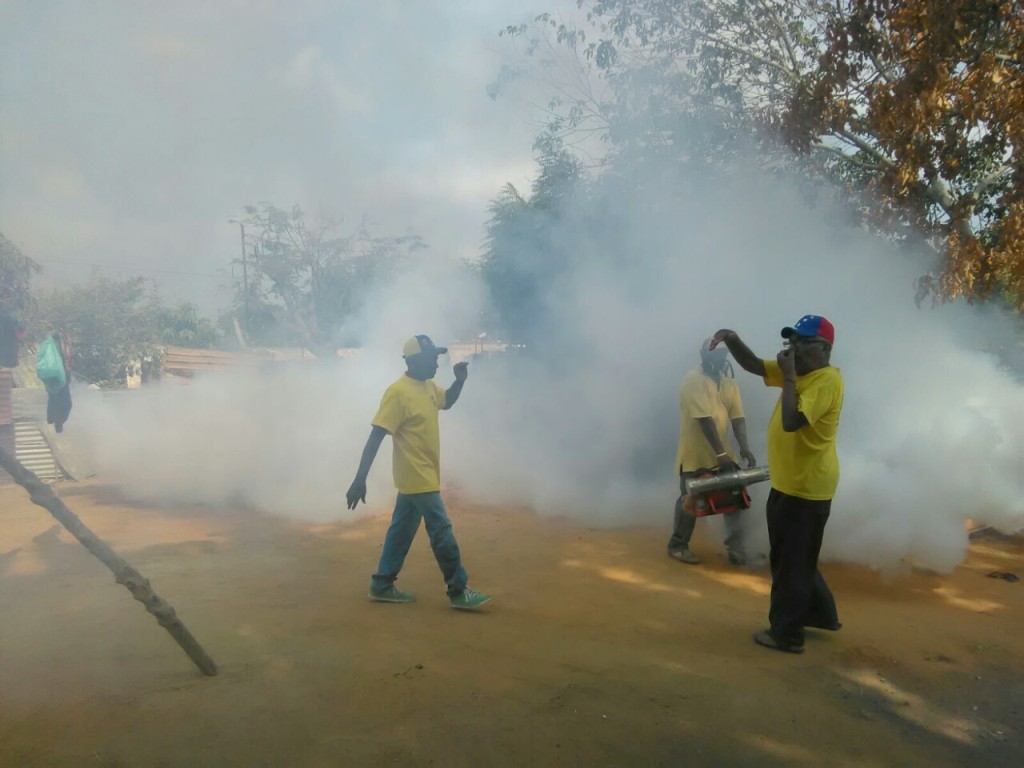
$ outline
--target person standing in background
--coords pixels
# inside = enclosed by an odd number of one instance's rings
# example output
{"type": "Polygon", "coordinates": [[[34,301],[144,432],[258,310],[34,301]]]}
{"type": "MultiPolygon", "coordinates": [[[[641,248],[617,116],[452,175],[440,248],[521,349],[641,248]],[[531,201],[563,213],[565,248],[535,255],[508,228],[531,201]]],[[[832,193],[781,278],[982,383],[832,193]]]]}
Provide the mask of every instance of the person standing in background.
{"type": "MultiPolygon", "coordinates": [[[[688,548],[697,518],[684,507],[687,479],[716,470],[729,471],[737,469],[736,458],[729,445],[728,430],[730,422],[740,450],[740,455],[751,468],[757,463],[748,445],[744,413],[739,388],[732,376],[727,350],[721,347],[712,350],[710,337],[700,347],[701,366],[688,372],[682,382],[679,395],[681,419],[676,464],[680,479],[680,495],[675,504],[673,532],[668,543],[668,556],[687,564],[698,564],[701,560],[688,548]]],[[[740,511],[723,514],[727,535],[725,543],[730,563],[743,566],[747,562],[740,511]]]]}

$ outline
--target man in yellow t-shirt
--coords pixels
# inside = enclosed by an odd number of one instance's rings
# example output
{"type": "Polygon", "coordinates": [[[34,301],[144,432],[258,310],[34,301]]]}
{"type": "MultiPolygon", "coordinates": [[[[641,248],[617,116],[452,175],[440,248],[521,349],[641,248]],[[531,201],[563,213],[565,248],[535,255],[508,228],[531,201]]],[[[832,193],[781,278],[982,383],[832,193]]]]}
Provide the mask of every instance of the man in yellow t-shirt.
{"type": "Polygon", "coordinates": [[[384,437],[390,433],[393,441],[393,475],[398,494],[390,526],[386,535],[377,573],[372,576],[369,598],[376,602],[407,603],[416,600],[412,594],[398,590],[395,583],[422,519],[425,524],[435,558],[444,576],[451,607],[471,610],[489,601],[490,597],[467,587],[468,577],[462,565],[460,551],[440,493],[440,446],[438,411],[451,408],[458,399],[468,375],[468,363],[461,362],[452,367],[456,379],[446,391],[432,380],[438,369],[437,358],[448,350],[437,346],[424,334],[408,339],[402,350],[408,371],[385,391],[362,456],[356,476],[347,493],[347,507],[354,510],[360,500],[365,503],[367,476],[384,437]]]}
{"type": "Polygon", "coordinates": [[[823,535],[839,478],[836,438],[844,393],[840,371],[829,364],[835,333],[831,322],[819,315],[805,315],[794,326],[782,328],[781,335],[789,344],[772,360],[759,359],[732,330],[722,329],[713,336],[714,343],[724,343],[742,368],[763,378],[766,385],[783,389],[769,421],[767,438],[768,460],[772,483],[766,510],[769,534],[772,581],[769,628],[754,635],[755,642],[769,648],[794,653],[804,652],[804,627],[833,630],[841,628],[833,596],[817,566],[823,535]]]}
{"type": "MultiPolygon", "coordinates": [[[[707,339],[700,348],[701,366],[690,371],[683,379],[680,390],[680,434],[675,464],[680,477],[680,496],[675,503],[673,532],[668,543],[668,556],[688,564],[698,564],[700,559],[688,548],[697,518],[684,509],[683,498],[686,494],[686,484],[689,479],[717,468],[727,471],[737,469],[736,458],[729,445],[728,429],[731,424],[743,458],[749,467],[756,466],[756,460],[748,446],[743,408],[739,388],[731,374],[727,350],[723,347],[711,350],[711,339],[707,339]]],[[[725,543],[729,560],[733,565],[744,565],[746,560],[740,511],[723,515],[727,533],[725,543]]]]}

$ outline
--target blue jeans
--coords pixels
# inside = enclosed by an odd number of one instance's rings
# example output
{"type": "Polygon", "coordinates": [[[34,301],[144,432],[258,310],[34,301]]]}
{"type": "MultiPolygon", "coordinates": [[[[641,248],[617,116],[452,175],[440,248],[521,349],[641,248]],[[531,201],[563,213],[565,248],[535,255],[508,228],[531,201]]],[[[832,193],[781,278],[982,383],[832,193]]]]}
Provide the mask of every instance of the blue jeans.
{"type": "Polygon", "coordinates": [[[468,577],[461,563],[460,551],[439,491],[416,494],[398,494],[390,526],[387,532],[377,572],[372,578],[372,588],[385,589],[393,585],[402,567],[422,519],[424,520],[433,553],[447,583],[447,592],[450,597],[461,594],[467,585],[468,577]]]}

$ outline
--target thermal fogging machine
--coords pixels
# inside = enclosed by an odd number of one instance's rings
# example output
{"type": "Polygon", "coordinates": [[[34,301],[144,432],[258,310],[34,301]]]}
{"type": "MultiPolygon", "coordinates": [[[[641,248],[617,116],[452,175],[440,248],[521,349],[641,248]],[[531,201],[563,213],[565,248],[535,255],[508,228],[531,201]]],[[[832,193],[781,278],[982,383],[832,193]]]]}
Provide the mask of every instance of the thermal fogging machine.
{"type": "Polygon", "coordinates": [[[688,479],[683,503],[684,510],[695,516],[700,517],[735,512],[750,507],[751,501],[746,489],[750,485],[770,479],[768,467],[756,467],[728,472],[709,471],[688,479]]]}

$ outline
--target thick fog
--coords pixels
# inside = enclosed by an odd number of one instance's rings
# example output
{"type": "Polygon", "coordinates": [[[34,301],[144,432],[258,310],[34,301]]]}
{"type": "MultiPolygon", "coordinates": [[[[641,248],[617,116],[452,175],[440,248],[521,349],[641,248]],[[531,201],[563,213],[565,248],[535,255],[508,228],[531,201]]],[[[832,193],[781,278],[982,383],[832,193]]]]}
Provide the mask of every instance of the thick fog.
{"type": "MultiPolygon", "coordinates": [[[[538,91],[494,102],[486,96],[487,85],[511,54],[496,33],[533,15],[535,0],[337,3],[327,0],[144,3],[139,2],[0,2],[0,232],[44,266],[38,285],[77,285],[96,269],[115,280],[141,276],[156,281],[168,301],[191,301],[213,315],[230,302],[230,261],[239,255],[239,231],[227,220],[261,201],[341,218],[350,230],[366,217],[376,232],[398,235],[412,229],[430,242],[433,259],[455,261],[475,255],[486,200],[506,181],[525,182],[532,168],[530,147],[539,119],[525,104],[543,100],[538,91]]],[[[570,0],[553,0],[545,8],[576,5],[570,0]]]]}
{"type": "MultiPolygon", "coordinates": [[[[484,91],[503,59],[496,31],[529,15],[527,4],[381,3],[352,5],[349,11],[313,1],[296,3],[150,5],[24,5],[1,33],[0,84],[6,97],[0,166],[0,229],[47,268],[47,280],[69,282],[93,262],[160,278],[174,297],[216,307],[224,267],[236,253],[237,232],[226,219],[258,200],[378,221],[391,232],[416,231],[431,245],[430,253],[367,303],[348,331],[364,344],[354,357],[212,375],[111,397],[80,389],[68,431],[90,445],[101,476],[145,502],[244,505],[297,519],[333,522],[391,506],[390,441],[386,441],[370,476],[369,505],[350,513],[343,502],[382,392],[405,371],[400,348],[408,336],[426,332],[441,346],[473,327],[488,301],[486,289],[457,261],[479,255],[488,200],[509,180],[525,190],[534,171],[529,149],[537,118],[523,96],[491,102],[484,91]]],[[[762,179],[751,160],[723,179],[668,177],[597,184],[588,208],[565,211],[556,239],[578,256],[547,283],[535,335],[543,349],[475,360],[460,403],[442,415],[442,480],[474,502],[525,505],[542,515],[566,515],[593,525],[659,525],[667,540],[678,482],[674,469],[679,381],[699,360],[699,343],[721,327],[733,328],[758,354],[771,359],[781,347],[780,329],[808,313],[825,314],[837,328],[832,362],[842,370],[847,390],[838,439],[842,473],[822,556],[889,569],[907,561],[947,571],[965,556],[967,519],[1015,532],[1024,526],[1024,391],[983,349],[1008,330],[999,318],[962,304],[916,309],[912,281],[931,265],[844,223],[845,216],[800,188],[800,180],[762,179]],[[591,210],[608,212],[595,227],[591,210]]],[[[765,464],[764,431],[777,393],[737,368],[753,451],[765,464]]],[[[763,484],[755,487],[749,526],[764,547],[763,484]]],[[[451,384],[451,361],[442,359],[438,382],[451,384]]],[[[652,553],[664,545],[653,533],[652,553]]]]}
{"type": "MultiPolygon", "coordinates": [[[[912,300],[913,279],[926,265],[873,236],[831,224],[842,217],[821,203],[810,207],[793,184],[760,178],[752,171],[742,182],[662,184],[650,198],[617,197],[615,250],[565,217],[566,233],[586,258],[547,288],[546,300],[553,360],[512,353],[473,362],[461,401],[442,416],[443,480],[476,502],[527,505],[543,515],[565,515],[598,525],[662,525],[667,537],[676,485],[673,463],[678,423],[677,388],[683,373],[698,364],[700,341],[721,327],[734,328],[759,355],[772,358],[781,347],[780,329],[807,313],[825,314],[837,328],[832,362],[842,370],[847,390],[838,441],[842,476],[826,538],[825,557],[891,569],[904,561],[947,570],[965,555],[967,518],[1013,531],[1024,527],[1024,485],[1020,464],[1024,443],[1024,391],[981,347],[1007,329],[964,304],[917,310],[912,300]]],[[[104,471],[143,498],[224,503],[243,501],[266,511],[313,520],[345,519],[344,498],[383,389],[405,370],[399,352],[406,336],[427,332],[441,345],[480,311],[486,292],[462,271],[425,270],[384,291],[359,321],[367,343],[357,356],[330,366],[292,365],[277,372],[214,377],[140,393],[114,408],[79,410],[79,422],[94,425],[104,471]]],[[[737,368],[753,450],[763,464],[766,421],[778,392],[737,368]]],[[[388,440],[371,474],[370,509],[386,508],[393,500],[388,440]]],[[[763,486],[755,486],[754,539],[763,542],[763,486]]],[[[452,380],[450,365],[443,359],[437,380],[446,388],[452,380]]]]}

